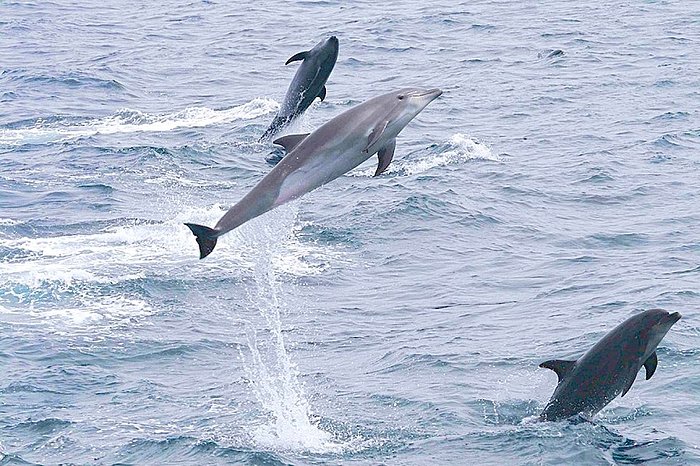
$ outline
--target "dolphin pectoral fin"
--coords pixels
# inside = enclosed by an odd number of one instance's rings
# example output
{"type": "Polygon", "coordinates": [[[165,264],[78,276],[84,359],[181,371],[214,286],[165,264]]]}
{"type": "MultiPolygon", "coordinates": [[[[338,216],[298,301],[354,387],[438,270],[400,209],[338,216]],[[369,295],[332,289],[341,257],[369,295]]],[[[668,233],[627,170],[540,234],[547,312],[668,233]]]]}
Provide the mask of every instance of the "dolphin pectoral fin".
{"type": "Polygon", "coordinates": [[[383,173],[387,169],[393,158],[394,153],[396,145],[396,140],[392,139],[388,144],[378,151],[378,166],[376,171],[374,175],[375,177],[383,173]]]}
{"type": "Polygon", "coordinates": [[[284,136],[274,140],[272,144],[283,146],[287,153],[292,151],[299,143],[307,137],[311,133],[305,133],[301,134],[293,134],[284,136]]]}
{"type": "Polygon", "coordinates": [[[559,383],[572,370],[576,362],[577,361],[565,360],[549,360],[540,364],[539,367],[546,368],[553,370],[558,376],[559,383]]]}
{"type": "Polygon", "coordinates": [[[217,242],[217,230],[201,225],[190,223],[185,223],[196,237],[196,240],[199,246],[200,254],[200,259],[203,259],[211,253],[215,247],[217,242]]]}
{"type": "MultiPolygon", "coordinates": [[[[657,355],[655,351],[646,360],[643,365],[645,367],[646,375],[646,380],[649,380],[653,375],[656,369],[658,362],[657,355]]],[[[630,378],[623,391],[621,396],[624,397],[625,395],[630,389],[634,382],[636,378],[636,372],[630,378]]]]}
{"type": "Polygon", "coordinates": [[[287,65],[292,62],[296,61],[300,61],[304,60],[307,56],[308,55],[308,51],[304,51],[296,54],[291,57],[286,61],[285,65],[287,65]]]}
{"type": "Polygon", "coordinates": [[[658,361],[656,352],[653,352],[645,362],[644,365],[646,372],[646,380],[649,380],[654,374],[657,367],[658,361]]]}
{"type": "Polygon", "coordinates": [[[323,101],[324,101],[326,96],[326,92],[327,90],[325,86],[324,85],[322,89],[319,93],[318,96],[322,102],[323,101]]]}
{"type": "Polygon", "coordinates": [[[390,120],[385,120],[377,124],[372,131],[369,136],[367,145],[363,150],[363,152],[368,153],[371,146],[378,141],[382,134],[385,130],[390,120]]]}

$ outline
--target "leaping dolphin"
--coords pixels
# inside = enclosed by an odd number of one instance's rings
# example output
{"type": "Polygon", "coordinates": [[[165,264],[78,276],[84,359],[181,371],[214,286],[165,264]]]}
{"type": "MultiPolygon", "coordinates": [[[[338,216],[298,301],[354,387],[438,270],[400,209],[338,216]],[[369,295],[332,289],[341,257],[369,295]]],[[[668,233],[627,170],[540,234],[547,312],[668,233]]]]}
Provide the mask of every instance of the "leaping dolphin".
{"type": "Polygon", "coordinates": [[[669,330],[682,316],[676,312],[672,313],[659,309],[652,309],[632,316],[607,334],[578,360],[552,360],[541,363],[540,367],[552,369],[558,376],[558,384],[551,398],[541,414],[539,419],[550,421],[565,419],[578,414],[590,419],[605,406],[620,394],[625,395],[632,385],[641,367],[645,367],[647,380],[651,378],[657,368],[657,359],[656,348],[669,330]]]}
{"type": "Polygon", "coordinates": [[[289,87],[284,100],[272,123],[260,139],[261,143],[288,124],[305,111],[317,96],[322,102],[327,94],[325,84],[337,60],[339,45],[338,40],[334,35],[326,40],[320,42],[311,50],[297,53],[287,60],[285,65],[295,61],[302,61],[289,87]]]}
{"type": "Polygon", "coordinates": [[[196,237],[200,251],[200,260],[210,254],[216,245],[217,238],[246,222],[276,207],[295,199],[344,174],[361,164],[377,152],[379,161],[375,176],[386,170],[393,157],[397,135],[407,124],[431,102],[442,94],[441,89],[429,89],[407,88],[373,98],[348,110],[332,119],[311,133],[285,136],[273,142],[285,147],[287,154],[247,195],[236,204],[219,220],[214,228],[190,223],[186,223],[196,237]]]}

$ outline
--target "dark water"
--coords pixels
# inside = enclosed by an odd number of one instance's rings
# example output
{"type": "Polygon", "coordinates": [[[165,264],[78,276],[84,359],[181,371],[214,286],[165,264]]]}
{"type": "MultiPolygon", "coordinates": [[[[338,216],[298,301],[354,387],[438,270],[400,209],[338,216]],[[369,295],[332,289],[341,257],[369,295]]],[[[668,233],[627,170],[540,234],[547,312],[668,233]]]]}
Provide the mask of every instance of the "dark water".
{"type": "Polygon", "coordinates": [[[700,207],[700,2],[634,2],[616,4],[565,2],[261,2],[152,2],[136,6],[128,2],[2,2],[0,8],[0,465],[75,463],[80,464],[700,464],[700,207]],[[405,86],[440,87],[446,92],[401,132],[394,161],[385,175],[373,179],[376,159],[296,202],[260,217],[223,238],[209,259],[198,261],[195,240],[182,222],[212,224],[271,168],[265,161],[273,148],[256,142],[273,117],[297,66],[283,62],[333,33],[340,39],[340,54],[323,103],[316,103],[291,131],[308,131],[367,98],[405,86]],[[659,346],[659,369],[649,382],[640,376],[628,395],[606,407],[593,423],[532,423],[554,389],[557,376],[536,366],[545,359],[575,357],[629,315],[654,306],[684,314],[659,346]]]}

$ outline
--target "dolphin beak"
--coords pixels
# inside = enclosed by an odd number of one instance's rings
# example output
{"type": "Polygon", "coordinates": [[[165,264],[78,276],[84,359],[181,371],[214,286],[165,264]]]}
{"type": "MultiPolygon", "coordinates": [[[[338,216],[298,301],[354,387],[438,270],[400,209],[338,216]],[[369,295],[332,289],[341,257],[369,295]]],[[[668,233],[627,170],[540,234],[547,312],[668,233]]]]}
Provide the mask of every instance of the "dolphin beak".
{"type": "Polygon", "coordinates": [[[426,90],[418,94],[414,94],[414,97],[421,98],[422,101],[429,103],[433,101],[440,96],[443,92],[441,89],[436,88],[432,89],[426,90]]]}
{"type": "Polygon", "coordinates": [[[672,312],[674,313],[669,314],[667,318],[667,319],[671,324],[671,325],[675,324],[678,320],[680,320],[682,316],[681,314],[677,312],[672,312]]]}
{"type": "Polygon", "coordinates": [[[431,95],[432,99],[430,100],[433,100],[437,98],[442,95],[443,91],[441,89],[435,88],[436,89],[431,89],[427,91],[426,92],[424,95],[431,95]]]}
{"type": "Polygon", "coordinates": [[[339,47],[339,42],[336,36],[331,36],[324,42],[324,47],[327,52],[329,56],[328,58],[332,58],[334,63],[337,58],[339,47]]]}

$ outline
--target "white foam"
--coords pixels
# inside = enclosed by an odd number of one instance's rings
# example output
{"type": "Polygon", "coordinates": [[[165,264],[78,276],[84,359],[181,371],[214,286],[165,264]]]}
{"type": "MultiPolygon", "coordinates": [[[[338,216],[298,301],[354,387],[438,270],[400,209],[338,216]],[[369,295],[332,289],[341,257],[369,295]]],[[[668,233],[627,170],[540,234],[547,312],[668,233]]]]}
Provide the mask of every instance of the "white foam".
{"type": "Polygon", "coordinates": [[[134,325],[136,319],[146,316],[152,315],[155,311],[146,301],[137,298],[120,296],[94,296],[89,293],[83,293],[78,296],[79,306],[61,307],[53,309],[31,309],[30,315],[43,321],[48,321],[53,325],[54,329],[64,333],[69,330],[85,328],[97,324],[110,326],[128,323],[130,326],[134,325]]]}
{"type": "MultiPolygon", "coordinates": [[[[80,308],[68,308],[66,309],[50,310],[41,312],[39,313],[42,318],[47,319],[57,318],[62,321],[71,321],[77,325],[84,325],[90,322],[100,320],[104,317],[102,315],[88,309],[80,308]]],[[[32,314],[36,314],[34,311],[32,314]]]]}
{"type": "Polygon", "coordinates": [[[13,219],[7,218],[0,218],[0,226],[9,226],[18,225],[22,223],[22,222],[13,219]]]}
{"type": "Polygon", "coordinates": [[[197,245],[191,232],[183,223],[188,221],[212,226],[228,209],[218,204],[207,207],[181,208],[164,222],[135,222],[112,226],[95,233],[36,238],[9,238],[0,236],[0,246],[26,253],[10,261],[0,262],[0,303],[8,307],[8,313],[17,308],[32,308],[33,323],[43,320],[54,323],[62,318],[72,327],[95,323],[109,325],[130,315],[148,314],[152,312],[150,304],[133,295],[127,299],[116,296],[112,285],[145,279],[166,280],[174,279],[193,280],[214,275],[221,277],[250,275],[261,255],[269,254],[268,258],[275,273],[296,276],[308,276],[322,273],[333,264],[345,258],[342,250],[299,240],[298,233],[301,228],[296,219],[296,204],[292,203],[274,210],[220,238],[215,252],[204,261],[199,262],[197,245]],[[275,244],[275,248],[260,245],[275,244]]]}
{"type": "Polygon", "coordinates": [[[143,179],[143,183],[162,186],[169,188],[174,186],[191,187],[204,187],[210,190],[218,189],[223,190],[230,189],[237,184],[235,181],[223,179],[217,181],[206,179],[192,179],[187,177],[180,173],[172,172],[167,172],[160,174],[150,174],[148,178],[143,179]]]}
{"type": "Polygon", "coordinates": [[[142,132],[165,132],[180,128],[193,128],[233,122],[242,119],[253,119],[278,110],[279,104],[271,99],[257,98],[249,102],[229,109],[216,110],[205,107],[189,107],[177,112],[162,114],[150,114],[126,109],[118,111],[115,115],[86,121],[78,124],[68,124],[60,121],[48,123],[39,119],[32,127],[14,129],[0,129],[0,145],[44,144],[103,134],[142,132]]]}
{"type": "MultiPolygon", "coordinates": [[[[196,260],[197,246],[191,233],[183,222],[193,222],[208,225],[214,224],[226,212],[226,208],[218,203],[206,208],[186,209],[165,222],[129,224],[111,227],[97,233],[38,238],[0,239],[0,246],[32,253],[24,260],[0,263],[0,273],[4,280],[38,289],[47,282],[59,282],[69,286],[78,281],[112,284],[127,280],[137,279],[149,274],[167,269],[168,264],[181,265],[182,261],[196,260]]],[[[295,220],[294,208],[283,206],[220,238],[215,253],[200,265],[221,265],[221,261],[237,261],[239,266],[253,267],[249,258],[259,254],[256,243],[261,241],[261,232],[272,234],[279,228],[282,217],[291,215],[295,220]]],[[[295,231],[287,224],[284,237],[279,239],[282,247],[273,253],[272,260],[278,271],[295,275],[311,275],[323,272],[328,266],[329,259],[343,260],[343,253],[326,247],[320,248],[312,243],[301,242],[294,233],[300,231],[301,225],[295,231]]]]}
{"type": "MultiPolygon", "coordinates": [[[[490,147],[474,138],[471,138],[460,133],[455,133],[448,142],[438,146],[437,153],[430,153],[426,150],[420,152],[420,156],[417,160],[405,159],[394,160],[385,173],[410,176],[422,173],[436,167],[460,164],[473,160],[486,160],[500,162],[500,157],[492,151],[490,147]]],[[[363,166],[351,172],[351,176],[373,177],[376,167],[376,160],[368,166],[363,166]]]]}
{"type": "Polygon", "coordinates": [[[500,162],[501,160],[498,155],[492,152],[491,148],[476,139],[470,138],[460,133],[458,133],[452,136],[442,152],[435,156],[429,157],[413,162],[407,162],[396,167],[394,170],[399,171],[407,175],[412,175],[425,172],[435,167],[445,166],[455,164],[460,164],[472,160],[486,160],[500,162]]]}

